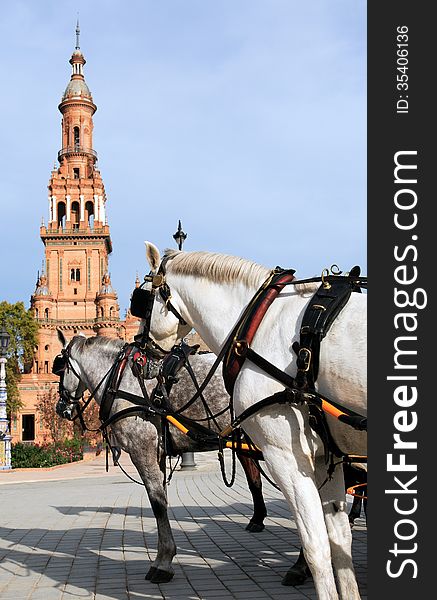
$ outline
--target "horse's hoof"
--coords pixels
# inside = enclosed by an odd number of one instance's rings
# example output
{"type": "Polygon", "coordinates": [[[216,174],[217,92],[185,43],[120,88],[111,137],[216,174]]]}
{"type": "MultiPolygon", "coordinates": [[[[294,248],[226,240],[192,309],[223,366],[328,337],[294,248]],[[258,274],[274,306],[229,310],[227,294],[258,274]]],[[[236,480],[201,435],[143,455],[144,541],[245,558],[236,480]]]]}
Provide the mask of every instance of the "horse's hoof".
{"type": "Polygon", "coordinates": [[[172,578],[173,578],[174,574],[173,572],[167,571],[157,568],[155,568],[155,572],[154,573],[150,579],[151,583],[157,584],[161,584],[169,582],[172,578]]]}
{"type": "Polygon", "coordinates": [[[145,577],[146,580],[151,580],[155,573],[158,569],[156,567],[152,566],[146,574],[145,577]]]}
{"type": "Polygon", "coordinates": [[[285,586],[295,586],[302,585],[307,579],[307,578],[311,576],[309,569],[300,569],[291,567],[282,580],[281,584],[285,586]]]}
{"type": "Polygon", "coordinates": [[[250,521],[246,527],[245,529],[250,532],[258,533],[264,530],[265,526],[263,523],[258,523],[251,521],[250,521]]]}

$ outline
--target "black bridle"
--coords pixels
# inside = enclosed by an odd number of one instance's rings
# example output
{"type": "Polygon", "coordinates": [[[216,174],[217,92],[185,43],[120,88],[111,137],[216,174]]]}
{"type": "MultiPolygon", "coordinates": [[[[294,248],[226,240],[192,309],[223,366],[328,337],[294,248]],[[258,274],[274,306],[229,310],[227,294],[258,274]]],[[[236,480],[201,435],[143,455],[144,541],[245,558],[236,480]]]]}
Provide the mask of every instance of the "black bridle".
{"type": "Polygon", "coordinates": [[[156,297],[156,291],[158,291],[168,311],[172,312],[182,326],[188,325],[171,301],[172,296],[170,288],[166,281],[166,275],[165,266],[170,257],[165,257],[161,262],[158,270],[156,274],[150,273],[144,277],[144,281],[138,288],[134,289],[131,297],[130,312],[135,317],[140,318],[144,321],[144,325],[142,333],[135,337],[135,341],[142,347],[148,346],[163,353],[167,352],[158,346],[150,337],[150,327],[153,308],[156,297]],[[144,285],[151,282],[151,289],[144,289],[144,285]]]}
{"type": "Polygon", "coordinates": [[[59,386],[59,399],[56,406],[56,412],[61,417],[73,421],[79,419],[84,431],[87,429],[83,419],[83,413],[88,406],[103,383],[114,369],[117,365],[117,361],[104,376],[97,386],[92,392],[90,396],[81,407],[80,403],[83,398],[83,391],[80,395],[72,394],[64,387],[64,376],[66,371],[71,370],[78,380],[79,383],[83,383],[82,379],[74,367],[71,361],[71,346],[73,339],[66,347],[60,351],[62,352],[55,357],[52,368],[52,373],[60,377],[59,386]],[[76,414],[73,413],[73,409],[76,409],[76,414]]]}
{"type": "Polygon", "coordinates": [[[71,370],[78,380],[79,384],[81,383],[81,379],[71,362],[71,341],[66,348],[62,349],[60,354],[55,357],[52,368],[52,373],[60,377],[59,386],[59,394],[60,398],[57,405],[56,410],[59,416],[72,420],[72,405],[78,405],[83,398],[83,392],[80,395],[72,394],[64,387],[64,376],[66,371],[71,370]]]}

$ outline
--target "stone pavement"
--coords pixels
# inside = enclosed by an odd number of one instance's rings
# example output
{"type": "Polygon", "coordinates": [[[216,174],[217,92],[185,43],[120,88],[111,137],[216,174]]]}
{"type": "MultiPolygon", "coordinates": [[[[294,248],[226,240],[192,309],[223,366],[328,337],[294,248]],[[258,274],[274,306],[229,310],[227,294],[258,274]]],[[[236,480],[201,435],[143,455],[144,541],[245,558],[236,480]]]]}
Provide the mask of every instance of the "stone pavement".
{"type": "MultiPolygon", "coordinates": [[[[223,484],[215,452],[195,455],[197,469],[193,471],[176,471],[169,487],[170,518],[178,551],[174,561],[175,578],[167,584],[155,585],[143,579],[149,563],[156,554],[157,537],[155,523],[146,494],[142,487],[131,482],[115,466],[105,473],[104,457],[48,471],[17,471],[0,474],[1,521],[0,550],[0,600],[136,600],[147,599],[183,600],[280,599],[301,600],[315,597],[312,580],[297,588],[280,586],[281,578],[298,555],[299,543],[294,525],[282,495],[265,481],[263,485],[269,515],[263,533],[249,533],[244,529],[251,514],[251,500],[242,471],[239,465],[236,482],[230,490],[223,484]]],[[[366,577],[367,553],[365,520],[360,519],[354,529],[354,561],[363,600],[367,597],[366,577]]],[[[120,461],[134,477],[135,471],[124,453],[120,461]]]]}

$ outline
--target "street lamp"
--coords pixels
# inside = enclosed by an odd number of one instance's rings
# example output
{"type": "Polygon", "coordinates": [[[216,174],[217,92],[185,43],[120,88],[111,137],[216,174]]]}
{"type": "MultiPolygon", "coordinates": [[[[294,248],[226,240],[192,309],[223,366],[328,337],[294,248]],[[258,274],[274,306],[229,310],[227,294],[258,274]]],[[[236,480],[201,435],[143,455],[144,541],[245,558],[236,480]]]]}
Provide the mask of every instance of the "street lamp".
{"type": "Polygon", "coordinates": [[[181,225],[181,221],[179,219],[178,224],[178,229],[174,235],[173,233],[173,238],[178,246],[179,251],[181,251],[184,242],[187,237],[187,235],[182,229],[181,225]]]}
{"type": "MultiPolygon", "coordinates": [[[[196,464],[194,458],[194,452],[186,452],[182,454],[181,469],[186,470],[192,470],[196,468],[196,464]]],[[[181,251],[184,242],[188,235],[182,230],[181,221],[180,219],[178,222],[178,228],[173,237],[178,247],[179,251],[181,251]]]]}
{"type": "Polygon", "coordinates": [[[5,356],[6,358],[7,351],[9,344],[10,336],[6,329],[4,325],[3,324],[0,330],[0,357],[4,358],[5,356]]]}
{"type": "Polygon", "coordinates": [[[7,403],[6,372],[7,353],[10,337],[4,325],[1,326],[0,333],[0,470],[11,470],[11,437],[9,434],[9,429],[7,417],[7,411],[6,407],[7,403]]]}

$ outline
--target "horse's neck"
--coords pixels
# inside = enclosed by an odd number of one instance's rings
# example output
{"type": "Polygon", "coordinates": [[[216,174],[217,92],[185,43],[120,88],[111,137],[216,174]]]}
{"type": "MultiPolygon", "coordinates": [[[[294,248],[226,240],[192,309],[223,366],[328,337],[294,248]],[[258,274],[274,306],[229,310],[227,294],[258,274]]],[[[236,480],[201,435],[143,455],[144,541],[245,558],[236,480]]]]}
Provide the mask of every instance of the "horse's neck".
{"type": "Polygon", "coordinates": [[[113,355],[106,350],[103,350],[96,345],[90,349],[86,355],[84,354],[78,359],[85,382],[90,393],[92,393],[98,388],[94,397],[99,406],[107,383],[107,377],[105,377],[115,362],[119,350],[115,349],[113,355]]]}
{"type": "Polygon", "coordinates": [[[257,288],[250,289],[243,285],[238,283],[217,284],[206,280],[187,277],[178,281],[178,291],[186,313],[187,321],[194,324],[196,330],[211,350],[217,354],[245,308],[256,292],[257,288]]]}

